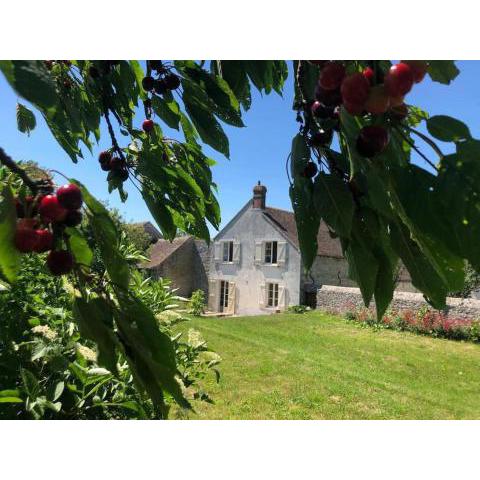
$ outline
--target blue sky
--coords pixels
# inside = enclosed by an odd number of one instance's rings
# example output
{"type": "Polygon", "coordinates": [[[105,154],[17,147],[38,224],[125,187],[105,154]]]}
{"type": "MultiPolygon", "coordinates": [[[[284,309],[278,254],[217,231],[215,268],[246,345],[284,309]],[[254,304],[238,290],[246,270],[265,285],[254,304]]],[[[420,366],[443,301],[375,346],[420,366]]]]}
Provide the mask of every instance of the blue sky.
{"type": "MultiPolygon", "coordinates": [[[[213,167],[214,181],[220,186],[218,195],[222,212],[222,225],[226,224],[251,196],[252,187],[259,180],[268,187],[267,203],[278,208],[291,209],[288,193],[288,183],[285,170],[285,161],[290,149],[291,140],[298,130],[298,125],[295,121],[295,114],[291,109],[293,95],[292,78],[290,74],[282,97],[274,93],[263,97],[254,90],[252,108],[244,114],[245,129],[223,126],[230,139],[230,161],[206,146],[205,152],[219,163],[213,167]]],[[[85,149],[84,154],[85,158],[74,165],[56,142],[41,118],[37,115],[37,127],[28,138],[16,129],[15,109],[17,97],[0,73],[0,144],[8,154],[17,160],[35,160],[43,167],[56,169],[85,183],[97,198],[108,201],[111,206],[117,207],[128,221],[153,220],[135,189],[128,187],[129,199],[122,205],[117,193],[108,194],[105,173],[99,169],[97,161],[98,152],[110,146],[107,132],[103,128],[101,142],[92,155],[85,149]]],[[[427,78],[420,84],[416,85],[407,97],[407,102],[418,106],[428,111],[430,115],[445,114],[461,119],[470,127],[473,136],[480,138],[480,91],[478,80],[480,76],[480,61],[465,61],[456,63],[462,72],[449,87],[432,82],[427,78]]],[[[426,145],[421,148],[433,161],[435,157],[426,145]]],[[[446,153],[450,146],[440,144],[446,153]]],[[[141,113],[138,117],[138,126],[143,121],[141,113]]]]}

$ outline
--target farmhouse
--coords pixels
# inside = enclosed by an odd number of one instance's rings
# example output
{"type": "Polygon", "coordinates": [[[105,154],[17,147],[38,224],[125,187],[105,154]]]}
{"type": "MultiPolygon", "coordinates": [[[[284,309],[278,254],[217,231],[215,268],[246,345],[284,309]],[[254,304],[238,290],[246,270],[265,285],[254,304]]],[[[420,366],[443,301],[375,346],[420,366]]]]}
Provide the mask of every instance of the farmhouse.
{"type": "MultiPolygon", "coordinates": [[[[259,183],[253,189],[253,196],[215,238],[210,246],[190,236],[178,237],[172,242],[158,240],[152,247],[150,261],[142,267],[150,270],[152,277],[169,277],[180,295],[188,296],[196,289],[203,289],[208,295],[208,310],[227,315],[235,314],[248,315],[279,311],[290,305],[306,304],[314,307],[318,288],[324,285],[354,287],[354,283],[348,277],[348,265],[343,256],[339,240],[332,235],[322,221],[318,234],[318,247],[317,256],[309,275],[304,273],[295,220],[293,212],[267,206],[266,200],[267,188],[259,183]]],[[[404,291],[415,291],[405,269],[400,269],[397,290],[404,291]]]]}

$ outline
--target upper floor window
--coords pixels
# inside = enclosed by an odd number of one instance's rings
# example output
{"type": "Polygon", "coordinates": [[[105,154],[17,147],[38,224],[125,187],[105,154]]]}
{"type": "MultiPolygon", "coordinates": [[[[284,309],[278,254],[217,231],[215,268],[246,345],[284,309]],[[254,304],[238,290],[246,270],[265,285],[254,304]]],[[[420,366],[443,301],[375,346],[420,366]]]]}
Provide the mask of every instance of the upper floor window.
{"type": "Polygon", "coordinates": [[[266,243],[265,241],[264,253],[265,251],[264,259],[264,263],[273,264],[277,264],[278,241],[267,241],[266,243]]]}
{"type": "Polygon", "coordinates": [[[278,240],[255,240],[255,246],[254,263],[257,265],[266,265],[282,267],[286,265],[287,255],[287,242],[278,240]]]}
{"type": "Polygon", "coordinates": [[[214,243],[214,261],[219,263],[234,264],[240,264],[240,243],[235,240],[221,240],[214,243]]]}
{"type": "Polygon", "coordinates": [[[223,261],[226,262],[233,262],[233,258],[234,242],[232,241],[227,241],[223,242],[223,261]]]}

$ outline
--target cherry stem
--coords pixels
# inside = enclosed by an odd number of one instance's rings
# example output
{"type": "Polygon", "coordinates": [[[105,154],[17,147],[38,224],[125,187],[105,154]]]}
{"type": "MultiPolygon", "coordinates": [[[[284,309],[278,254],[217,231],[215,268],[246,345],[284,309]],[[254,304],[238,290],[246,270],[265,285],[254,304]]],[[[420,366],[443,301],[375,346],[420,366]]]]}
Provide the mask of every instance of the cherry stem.
{"type": "Polygon", "coordinates": [[[411,132],[415,134],[420,138],[426,142],[437,154],[441,161],[444,157],[443,153],[435,142],[427,136],[421,132],[407,125],[407,129],[411,132]]]}
{"type": "Polygon", "coordinates": [[[115,150],[118,154],[124,163],[125,162],[126,162],[123,152],[119,146],[110,120],[109,113],[109,108],[105,106],[104,111],[104,117],[105,117],[108,128],[109,134],[111,138],[112,144],[115,150]]]}
{"type": "Polygon", "coordinates": [[[401,129],[397,127],[394,128],[410,146],[428,163],[434,170],[438,171],[438,169],[436,165],[424,154],[420,150],[415,144],[414,141],[407,137],[401,129]]]}

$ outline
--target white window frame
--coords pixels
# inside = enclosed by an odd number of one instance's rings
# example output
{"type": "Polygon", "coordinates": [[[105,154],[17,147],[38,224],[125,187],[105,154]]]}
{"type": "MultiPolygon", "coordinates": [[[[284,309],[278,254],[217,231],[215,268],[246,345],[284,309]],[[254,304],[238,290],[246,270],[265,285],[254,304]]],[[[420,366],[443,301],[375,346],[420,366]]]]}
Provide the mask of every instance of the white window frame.
{"type": "Polygon", "coordinates": [[[233,263],[234,251],[234,241],[232,240],[226,240],[221,242],[222,244],[222,263],[233,263]]]}
{"type": "Polygon", "coordinates": [[[219,291],[219,300],[218,311],[221,312],[227,312],[229,308],[230,284],[231,283],[227,280],[220,280],[219,291]]]}
{"type": "Polygon", "coordinates": [[[278,261],[278,243],[280,243],[276,240],[269,240],[264,242],[263,255],[263,263],[267,265],[277,265],[278,261]],[[270,261],[267,261],[267,251],[270,251],[270,261]],[[275,253],[275,259],[274,256],[274,251],[275,253]],[[274,247],[275,244],[275,249],[274,247]]]}
{"type": "Polygon", "coordinates": [[[279,306],[279,295],[280,287],[278,283],[272,282],[267,282],[266,285],[266,307],[269,308],[277,309],[279,306]]]}

